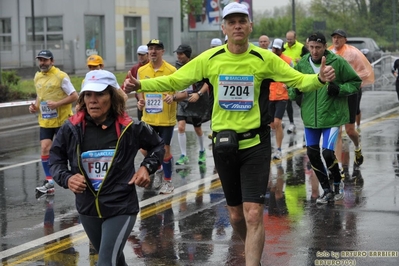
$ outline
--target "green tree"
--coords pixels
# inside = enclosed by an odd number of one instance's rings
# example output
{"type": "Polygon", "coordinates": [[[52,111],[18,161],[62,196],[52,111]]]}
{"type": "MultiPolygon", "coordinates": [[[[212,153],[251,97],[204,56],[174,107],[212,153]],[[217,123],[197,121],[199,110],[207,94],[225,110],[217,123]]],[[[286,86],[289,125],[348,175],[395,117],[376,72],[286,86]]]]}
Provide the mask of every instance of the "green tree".
{"type": "Polygon", "coordinates": [[[188,14],[192,12],[194,14],[201,14],[202,12],[203,4],[203,0],[181,0],[181,2],[182,18],[183,18],[188,14]]]}
{"type": "MultiPolygon", "coordinates": [[[[274,37],[285,38],[286,32],[292,29],[292,8],[291,4],[287,4],[287,5],[280,8],[276,8],[272,11],[266,11],[260,14],[256,13],[254,16],[254,30],[252,34],[251,33],[251,38],[257,38],[261,35],[265,34],[270,37],[274,37]]],[[[305,40],[307,36],[307,32],[312,31],[313,26],[304,31],[303,25],[310,25],[309,20],[309,16],[308,7],[302,3],[298,3],[295,10],[296,14],[296,29],[297,37],[301,42],[305,40]]]]}
{"type": "Polygon", "coordinates": [[[184,27],[183,22],[184,24],[184,18],[185,18],[187,14],[191,13],[196,15],[200,15],[202,12],[203,4],[203,0],[180,0],[181,6],[180,5],[181,13],[181,29],[182,33],[184,31],[184,27]]]}

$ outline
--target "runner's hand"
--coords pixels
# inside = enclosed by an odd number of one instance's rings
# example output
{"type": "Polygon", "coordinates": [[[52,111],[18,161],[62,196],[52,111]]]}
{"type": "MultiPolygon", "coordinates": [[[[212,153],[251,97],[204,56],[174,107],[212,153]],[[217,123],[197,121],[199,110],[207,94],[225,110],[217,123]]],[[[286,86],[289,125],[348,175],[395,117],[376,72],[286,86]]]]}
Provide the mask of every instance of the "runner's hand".
{"type": "Polygon", "coordinates": [[[68,187],[72,192],[77,193],[83,193],[87,186],[85,181],[85,177],[83,175],[79,174],[74,174],[76,175],[72,175],[68,180],[68,187]]]}
{"type": "Polygon", "coordinates": [[[126,93],[130,93],[130,92],[139,90],[141,87],[141,83],[135,78],[133,76],[129,70],[128,75],[128,79],[125,80],[124,85],[125,85],[124,88],[126,93]]]}
{"type": "Polygon", "coordinates": [[[140,187],[147,187],[149,186],[151,181],[149,175],[149,173],[146,167],[145,166],[141,166],[138,170],[133,176],[132,179],[127,183],[130,185],[134,184],[140,187]]]}
{"type": "Polygon", "coordinates": [[[335,71],[333,67],[328,65],[326,65],[326,59],[324,55],[322,58],[320,70],[319,74],[319,78],[322,82],[326,83],[327,82],[331,82],[335,80],[335,71]]]}
{"type": "Polygon", "coordinates": [[[35,113],[37,109],[36,108],[35,104],[34,103],[30,103],[32,104],[29,106],[29,112],[31,113],[35,113]]]}

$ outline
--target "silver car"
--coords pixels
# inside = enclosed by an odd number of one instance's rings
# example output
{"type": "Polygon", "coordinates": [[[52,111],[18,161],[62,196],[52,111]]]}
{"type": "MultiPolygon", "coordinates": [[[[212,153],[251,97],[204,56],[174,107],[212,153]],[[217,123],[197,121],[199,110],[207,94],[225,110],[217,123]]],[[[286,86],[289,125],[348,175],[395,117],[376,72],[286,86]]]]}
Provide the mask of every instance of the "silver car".
{"type": "Polygon", "coordinates": [[[354,46],[364,53],[370,63],[371,63],[381,58],[384,52],[383,51],[376,43],[372,38],[362,37],[348,37],[346,43],[350,45],[354,46]]]}

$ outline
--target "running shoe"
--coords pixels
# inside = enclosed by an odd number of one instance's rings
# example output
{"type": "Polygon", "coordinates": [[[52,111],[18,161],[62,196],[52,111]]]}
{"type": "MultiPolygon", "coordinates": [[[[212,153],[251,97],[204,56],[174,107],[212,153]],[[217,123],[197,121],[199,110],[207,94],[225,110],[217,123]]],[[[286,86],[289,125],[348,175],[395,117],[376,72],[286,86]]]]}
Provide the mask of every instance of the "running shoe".
{"type": "Polygon", "coordinates": [[[290,124],[287,129],[287,133],[289,134],[294,133],[296,132],[296,128],[295,124],[291,123],[290,124]]]}
{"type": "Polygon", "coordinates": [[[176,165],[184,165],[189,163],[189,159],[188,156],[182,154],[178,160],[176,161],[176,165]]]}
{"type": "Polygon", "coordinates": [[[334,185],[335,189],[335,193],[334,198],[335,201],[342,200],[344,197],[344,184],[342,180],[341,181],[338,185],[334,185]]]}
{"type": "Polygon", "coordinates": [[[53,195],[55,191],[54,185],[54,181],[52,180],[45,180],[42,186],[38,187],[36,187],[36,192],[42,193],[48,195],[53,195]]]}
{"type": "Polygon", "coordinates": [[[355,148],[355,157],[354,162],[356,166],[360,166],[363,163],[364,157],[363,158],[361,147],[358,147],[360,148],[356,150],[355,148]]]}
{"type": "Polygon", "coordinates": [[[173,192],[174,191],[174,187],[171,181],[165,181],[162,186],[159,192],[159,194],[169,194],[173,192]]]}
{"type": "Polygon", "coordinates": [[[325,191],[321,197],[316,200],[316,203],[319,204],[326,204],[330,202],[333,202],[334,200],[334,193],[330,190],[326,190],[328,191],[325,191]]]}
{"type": "Polygon", "coordinates": [[[161,187],[163,179],[163,169],[159,169],[154,173],[154,177],[152,187],[155,189],[157,189],[161,187]]]}
{"type": "Polygon", "coordinates": [[[273,158],[272,156],[273,160],[281,160],[282,156],[282,154],[281,150],[276,150],[274,153],[273,158]]]}
{"type": "Polygon", "coordinates": [[[205,150],[201,151],[200,150],[199,155],[198,164],[205,164],[206,162],[206,155],[205,150]]]}

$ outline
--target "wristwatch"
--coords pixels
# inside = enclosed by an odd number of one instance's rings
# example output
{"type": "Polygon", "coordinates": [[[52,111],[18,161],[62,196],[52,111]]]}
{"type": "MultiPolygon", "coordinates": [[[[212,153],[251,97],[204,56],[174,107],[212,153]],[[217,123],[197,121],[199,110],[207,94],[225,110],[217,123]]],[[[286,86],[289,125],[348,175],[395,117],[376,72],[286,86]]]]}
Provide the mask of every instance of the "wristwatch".
{"type": "Polygon", "coordinates": [[[202,92],[200,91],[198,91],[197,94],[201,97],[202,96],[202,92]]]}
{"type": "Polygon", "coordinates": [[[153,172],[153,166],[152,168],[151,164],[147,163],[143,163],[140,165],[146,167],[147,171],[150,173],[148,174],[152,174],[153,172]]]}

